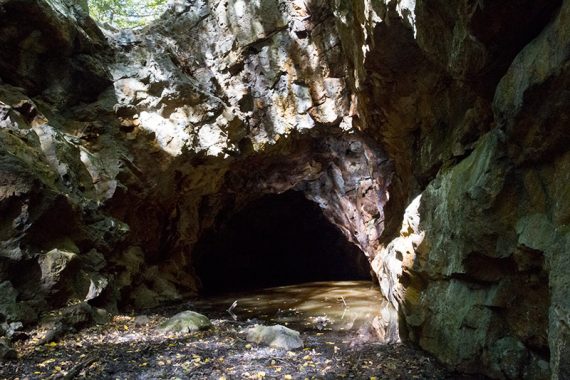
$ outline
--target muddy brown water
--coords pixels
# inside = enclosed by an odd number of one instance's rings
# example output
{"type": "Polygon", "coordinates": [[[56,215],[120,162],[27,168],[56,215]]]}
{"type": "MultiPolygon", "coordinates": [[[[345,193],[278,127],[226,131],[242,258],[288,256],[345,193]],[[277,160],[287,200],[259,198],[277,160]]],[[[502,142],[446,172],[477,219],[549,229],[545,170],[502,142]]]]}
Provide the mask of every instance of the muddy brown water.
{"type": "Polygon", "coordinates": [[[229,318],[238,321],[254,320],[260,323],[281,324],[300,331],[316,330],[339,331],[337,332],[356,330],[368,323],[379,314],[382,297],[376,284],[366,281],[330,281],[326,282],[315,282],[277,287],[251,291],[202,298],[193,301],[192,305],[206,314],[224,314],[229,318]]]}

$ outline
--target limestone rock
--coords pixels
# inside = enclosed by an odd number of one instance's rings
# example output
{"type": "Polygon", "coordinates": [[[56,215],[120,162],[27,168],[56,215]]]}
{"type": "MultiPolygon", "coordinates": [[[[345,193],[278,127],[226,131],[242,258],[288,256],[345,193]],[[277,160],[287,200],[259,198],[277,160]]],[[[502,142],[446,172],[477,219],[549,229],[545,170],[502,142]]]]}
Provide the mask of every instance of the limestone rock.
{"type": "Polygon", "coordinates": [[[304,345],[299,332],[293,330],[281,325],[267,326],[257,325],[247,330],[247,341],[252,343],[268,345],[268,346],[287,350],[292,350],[302,348],[304,345]]]}
{"type": "Polygon", "coordinates": [[[12,322],[10,323],[2,323],[0,326],[0,336],[5,336],[9,338],[11,338],[16,335],[18,335],[20,329],[22,329],[23,325],[21,322],[12,322]]]}
{"type": "Polygon", "coordinates": [[[516,379],[521,378],[523,368],[528,360],[527,351],[522,343],[512,338],[504,338],[497,341],[491,352],[492,356],[493,355],[498,357],[491,361],[494,363],[500,363],[501,368],[492,368],[498,371],[498,375],[503,374],[509,379],[516,379]]]}
{"type": "Polygon", "coordinates": [[[158,293],[153,290],[149,289],[149,287],[144,284],[140,284],[135,290],[131,292],[132,301],[133,305],[139,309],[153,308],[159,306],[160,302],[160,297],[158,293]]]}
{"type": "Polygon", "coordinates": [[[570,98],[568,87],[570,51],[570,28],[566,21],[570,14],[570,6],[564,2],[557,16],[535,39],[521,50],[496,88],[493,106],[497,121],[504,126],[512,141],[511,151],[517,162],[529,160],[534,161],[564,151],[570,138],[565,129],[565,119],[569,116],[565,106],[570,98]],[[557,100],[552,102],[543,101],[544,94],[557,93],[557,100]],[[554,118],[550,115],[560,115],[554,118]]]}
{"type": "Polygon", "coordinates": [[[160,325],[160,331],[165,332],[186,334],[192,332],[207,329],[211,327],[211,323],[207,317],[201,314],[191,311],[185,311],[175,315],[160,325]]]}
{"type": "Polygon", "coordinates": [[[6,360],[17,359],[17,355],[16,351],[12,348],[8,339],[4,337],[0,337],[0,361],[6,360]]]}
{"type": "Polygon", "coordinates": [[[98,49],[103,50],[106,44],[102,34],[93,21],[73,7],[61,0],[26,2],[14,0],[2,2],[3,11],[0,17],[1,44],[6,47],[0,53],[0,74],[6,82],[29,90],[36,93],[43,92],[54,101],[64,103],[71,100],[94,100],[101,91],[110,84],[110,77],[101,63],[98,49]],[[19,50],[17,46],[26,46],[25,50],[19,50]],[[32,17],[35,22],[28,22],[32,17]]]}
{"type": "Polygon", "coordinates": [[[42,281],[44,289],[51,292],[56,286],[61,285],[60,283],[64,278],[66,270],[69,270],[72,261],[77,259],[77,255],[71,252],[62,251],[62,250],[55,249],[46,253],[40,260],[40,265],[42,273],[42,281]]]}
{"type": "Polygon", "coordinates": [[[443,1],[418,1],[415,9],[417,24],[418,42],[423,50],[427,52],[431,58],[450,71],[452,75],[461,78],[471,78],[482,77],[495,83],[517,52],[546,25],[559,4],[548,1],[530,1],[523,3],[512,1],[504,1],[499,4],[485,4],[478,2],[467,4],[451,3],[443,1]],[[506,26],[505,19],[510,23],[520,25],[522,29],[516,31],[506,26]],[[441,38],[433,38],[434,34],[438,34],[441,38]]]}
{"type": "Polygon", "coordinates": [[[37,313],[31,304],[24,302],[18,300],[19,293],[9,281],[0,282],[0,316],[5,320],[9,322],[29,322],[37,318],[37,313]]]}

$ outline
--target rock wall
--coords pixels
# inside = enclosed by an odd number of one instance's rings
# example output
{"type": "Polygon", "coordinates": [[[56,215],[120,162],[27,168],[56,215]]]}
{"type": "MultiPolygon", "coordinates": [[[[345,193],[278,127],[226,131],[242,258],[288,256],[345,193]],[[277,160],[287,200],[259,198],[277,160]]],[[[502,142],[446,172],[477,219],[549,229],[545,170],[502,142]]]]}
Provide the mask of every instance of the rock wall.
{"type": "Polygon", "coordinates": [[[568,270],[567,240],[568,186],[564,179],[568,163],[567,144],[570,135],[565,128],[569,98],[567,89],[568,49],[568,2],[504,2],[494,5],[483,2],[443,2],[431,1],[375,3],[377,2],[345,2],[340,10],[339,29],[342,41],[359,41],[346,49],[354,72],[352,87],[358,100],[361,128],[381,142],[397,172],[389,190],[390,202],[385,209],[386,220],[394,219],[406,209],[403,224],[387,228],[382,240],[385,244],[373,262],[385,289],[394,289],[391,303],[401,316],[400,331],[403,339],[411,339],[449,365],[464,372],[481,372],[494,378],[564,378],[569,377],[567,277],[559,272],[568,270]]]}
{"type": "Polygon", "coordinates": [[[0,5],[0,226],[0,322],[7,334],[18,322],[35,323],[43,311],[79,304],[96,319],[101,308],[148,307],[199,292],[199,282],[194,273],[192,250],[200,237],[264,194],[298,190],[321,207],[324,215],[363,251],[376,272],[385,301],[378,310],[386,341],[411,340],[459,371],[485,374],[494,378],[565,378],[570,376],[569,236],[570,202],[568,141],[570,8],[567,1],[476,2],[348,0],[179,1],[154,25],[137,30],[100,30],[81,8],[65,0],[9,0],[0,5]]]}

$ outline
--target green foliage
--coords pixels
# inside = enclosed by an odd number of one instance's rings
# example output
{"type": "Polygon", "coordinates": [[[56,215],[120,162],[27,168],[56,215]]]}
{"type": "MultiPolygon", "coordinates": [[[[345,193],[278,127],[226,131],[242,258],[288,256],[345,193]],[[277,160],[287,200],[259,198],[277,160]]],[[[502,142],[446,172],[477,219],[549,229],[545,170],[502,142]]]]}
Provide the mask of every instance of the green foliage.
{"type": "Polygon", "coordinates": [[[167,0],[89,0],[89,7],[90,15],[96,20],[103,23],[108,23],[116,27],[125,28],[140,26],[146,24],[159,16],[166,10],[167,4],[167,0]]]}

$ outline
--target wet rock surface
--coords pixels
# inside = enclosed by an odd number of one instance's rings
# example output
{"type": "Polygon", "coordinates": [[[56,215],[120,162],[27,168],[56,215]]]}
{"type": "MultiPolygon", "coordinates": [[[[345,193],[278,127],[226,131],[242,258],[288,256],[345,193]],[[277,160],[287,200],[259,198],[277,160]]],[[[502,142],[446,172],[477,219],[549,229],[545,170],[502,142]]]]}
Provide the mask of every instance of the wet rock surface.
{"type": "Polygon", "coordinates": [[[179,1],[155,24],[138,30],[101,30],[82,8],[63,0],[36,1],[6,0],[0,7],[0,148],[0,324],[36,324],[47,311],[59,310],[68,319],[50,331],[59,334],[108,317],[102,310],[113,312],[130,305],[143,309],[196,294],[202,289],[195,269],[195,246],[207,233],[221,229],[231,217],[265,195],[295,190],[320,207],[324,216],[363,254],[378,278],[383,297],[375,325],[385,341],[411,340],[453,369],[501,378],[570,378],[569,230],[570,212],[568,133],[569,5],[567,1],[505,2],[383,1],[357,0],[332,3],[325,1],[179,1]]]}

